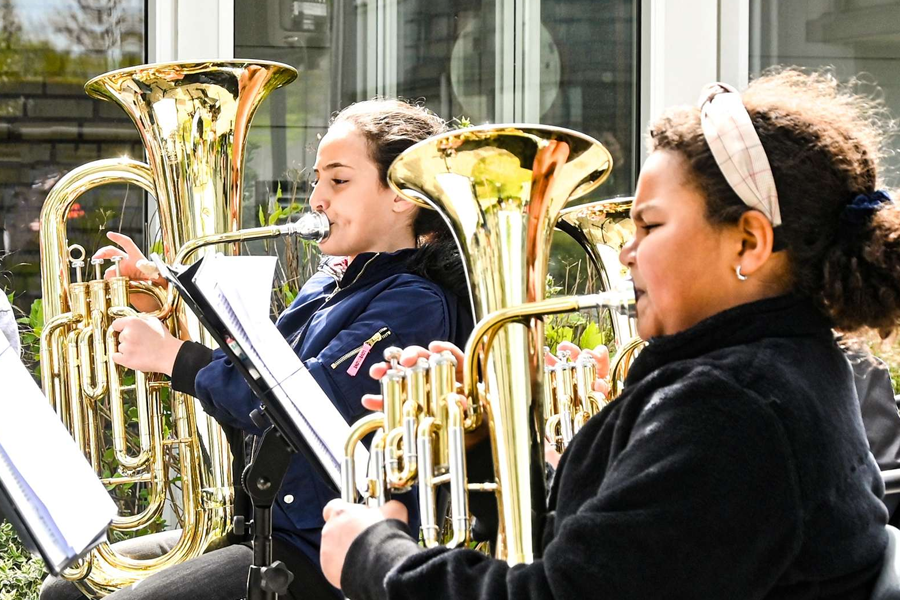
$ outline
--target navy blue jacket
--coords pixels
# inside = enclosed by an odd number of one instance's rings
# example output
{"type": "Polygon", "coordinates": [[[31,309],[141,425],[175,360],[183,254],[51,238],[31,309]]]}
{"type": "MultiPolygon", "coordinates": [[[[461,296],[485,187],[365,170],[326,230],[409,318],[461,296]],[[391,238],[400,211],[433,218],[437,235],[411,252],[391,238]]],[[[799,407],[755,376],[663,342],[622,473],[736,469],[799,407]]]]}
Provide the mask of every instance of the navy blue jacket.
{"type": "MultiPolygon", "coordinates": [[[[472,327],[467,301],[459,299],[436,283],[412,273],[417,250],[409,249],[391,253],[366,253],[355,257],[341,277],[330,268],[323,269],[307,281],[292,304],[279,318],[277,326],[322,388],[348,422],[353,422],[367,412],[359,403],[363,394],[380,392],[379,384],[368,376],[368,369],[373,363],[383,360],[383,350],[390,346],[426,345],[433,340],[450,340],[463,346],[472,327]],[[365,342],[371,342],[372,349],[359,365],[353,364],[365,342]]],[[[185,344],[176,361],[172,379],[175,388],[195,395],[209,414],[221,423],[258,435],[262,433],[249,418],[250,413],[260,405],[240,374],[220,350],[214,351],[210,359],[197,358],[198,344],[185,344]]],[[[273,528],[276,535],[298,547],[318,565],[322,510],[325,504],[336,496],[318,477],[302,455],[294,455],[273,510],[273,528]]],[[[406,503],[413,518],[417,520],[417,508],[411,493],[396,498],[406,503]]]]}

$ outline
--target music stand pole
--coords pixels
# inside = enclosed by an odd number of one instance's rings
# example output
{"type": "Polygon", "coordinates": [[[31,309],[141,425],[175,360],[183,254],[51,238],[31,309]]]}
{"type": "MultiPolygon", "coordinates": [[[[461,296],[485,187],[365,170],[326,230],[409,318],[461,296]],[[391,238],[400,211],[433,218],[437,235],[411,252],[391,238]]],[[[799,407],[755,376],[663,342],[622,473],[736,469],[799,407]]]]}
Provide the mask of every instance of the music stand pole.
{"type": "Polygon", "coordinates": [[[251,524],[253,535],[253,562],[249,571],[247,587],[247,600],[277,600],[279,594],[286,594],[293,576],[282,561],[273,561],[272,542],[272,505],[280,489],[293,452],[274,426],[270,426],[263,434],[251,462],[246,468],[242,476],[243,486],[253,502],[253,519],[251,524]]]}

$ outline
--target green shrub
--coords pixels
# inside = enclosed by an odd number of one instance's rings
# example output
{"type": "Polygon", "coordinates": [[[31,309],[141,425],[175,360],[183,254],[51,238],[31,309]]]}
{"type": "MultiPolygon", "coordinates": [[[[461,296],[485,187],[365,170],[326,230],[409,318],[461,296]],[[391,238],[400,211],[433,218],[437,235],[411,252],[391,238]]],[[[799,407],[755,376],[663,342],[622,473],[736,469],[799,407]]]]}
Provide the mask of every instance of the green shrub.
{"type": "Polygon", "coordinates": [[[10,523],[4,521],[0,526],[0,600],[28,600],[37,599],[40,587],[44,574],[44,566],[42,561],[31,554],[21,543],[10,523]]]}

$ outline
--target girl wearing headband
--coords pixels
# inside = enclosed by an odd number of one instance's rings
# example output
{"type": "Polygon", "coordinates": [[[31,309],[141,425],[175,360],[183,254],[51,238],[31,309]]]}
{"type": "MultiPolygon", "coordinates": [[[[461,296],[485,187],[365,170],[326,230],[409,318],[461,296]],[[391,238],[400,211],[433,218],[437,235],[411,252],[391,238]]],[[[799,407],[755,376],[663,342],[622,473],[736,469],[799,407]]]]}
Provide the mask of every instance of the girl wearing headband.
{"type": "Polygon", "coordinates": [[[865,439],[850,366],[833,338],[832,328],[893,330],[900,318],[900,212],[877,182],[881,140],[872,103],[841,88],[828,76],[787,71],[756,79],[742,95],[718,83],[703,91],[700,106],[671,109],[649,128],[650,155],[641,173],[632,212],[638,233],[619,256],[634,279],[639,334],[650,343],[633,364],[623,394],[581,429],[562,458],[550,494],[540,560],[515,567],[472,550],[421,549],[405,531],[400,507],[389,503],[381,511],[335,501],[326,506],[321,560],[326,576],[354,600],[381,598],[730,598],[869,598],[879,575],[888,541],[882,479],[865,439]]]}

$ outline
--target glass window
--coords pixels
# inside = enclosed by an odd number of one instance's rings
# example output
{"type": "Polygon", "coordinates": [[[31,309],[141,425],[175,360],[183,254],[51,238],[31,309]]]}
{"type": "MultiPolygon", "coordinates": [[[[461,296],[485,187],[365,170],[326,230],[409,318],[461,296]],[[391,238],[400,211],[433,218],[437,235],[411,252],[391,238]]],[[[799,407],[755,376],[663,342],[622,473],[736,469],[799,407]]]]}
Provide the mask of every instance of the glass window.
{"type": "Polygon", "coordinates": [[[541,5],[540,90],[528,90],[530,94],[540,93],[540,122],[565,127],[589,134],[603,143],[613,155],[614,169],[609,180],[594,193],[593,199],[633,194],[640,149],[639,113],[636,85],[639,60],[636,49],[637,3],[633,0],[542,0],[541,5]]]}
{"type": "MultiPolygon", "coordinates": [[[[463,118],[473,123],[492,122],[508,117],[499,106],[510,93],[537,100],[538,112],[527,116],[534,121],[573,128],[595,136],[610,147],[618,168],[600,193],[610,196],[630,193],[634,185],[636,160],[636,1],[630,0],[542,0],[539,28],[527,24],[540,51],[525,54],[537,76],[535,85],[522,88],[507,84],[506,72],[515,69],[514,58],[524,54],[514,46],[530,40],[512,42],[508,52],[502,47],[516,16],[496,20],[511,0],[447,1],[410,0],[402,3],[361,2],[346,0],[270,0],[264,4],[253,0],[235,0],[235,56],[279,60],[295,66],[300,72],[299,81],[272,95],[255,120],[250,139],[256,150],[250,161],[255,176],[273,182],[309,167],[317,136],[326,129],[329,115],[350,103],[380,94],[419,100],[446,119],[463,118]]],[[[266,200],[264,192],[254,200],[266,200]]]]}
{"type": "MultiPolygon", "coordinates": [[[[145,0],[111,0],[103,3],[102,11],[94,3],[72,0],[0,0],[0,231],[1,287],[16,294],[15,304],[27,312],[33,300],[41,295],[38,231],[40,210],[49,190],[68,170],[93,160],[127,155],[139,158],[144,155],[136,131],[125,113],[112,104],[89,98],[82,89],[87,80],[109,70],[145,63],[145,0]]],[[[104,231],[119,230],[142,242],[145,222],[145,196],[140,190],[109,185],[84,195],[72,208],[68,216],[69,242],[82,244],[89,254],[105,243],[104,231]]]]}
{"type": "MultiPolygon", "coordinates": [[[[381,2],[370,0],[235,0],[235,56],[276,60],[296,66],[300,73],[298,81],[272,94],[255,118],[249,137],[250,150],[245,181],[245,205],[247,212],[273,214],[279,188],[281,205],[309,197],[308,177],[318,137],[325,132],[330,115],[348,104],[377,95],[397,96],[418,101],[445,118],[466,120],[474,124],[517,120],[568,127],[596,137],[611,150],[616,166],[611,177],[590,199],[632,194],[638,153],[636,74],[638,62],[636,50],[637,0],[468,0],[381,2]]],[[[567,277],[566,256],[582,256],[576,245],[560,238],[555,244],[553,270],[558,280],[567,277]]]]}
{"type": "MultiPolygon", "coordinates": [[[[421,0],[399,3],[396,51],[397,71],[395,85],[397,94],[403,97],[424,100],[427,106],[445,118],[462,118],[474,124],[497,121],[496,30],[497,1],[489,0],[470,2],[432,2],[421,0]]],[[[386,39],[388,46],[393,46],[390,39],[386,39]]]]}
{"type": "MultiPolygon", "coordinates": [[[[750,0],[750,70],[752,78],[771,65],[795,65],[811,68],[831,67],[841,82],[857,77],[866,83],[861,90],[882,94],[893,116],[900,116],[900,49],[900,0],[807,0],[803,2],[779,2],[775,0],[750,0]]],[[[891,188],[900,184],[900,153],[895,152],[888,160],[885,178],[891,188]]]]}

